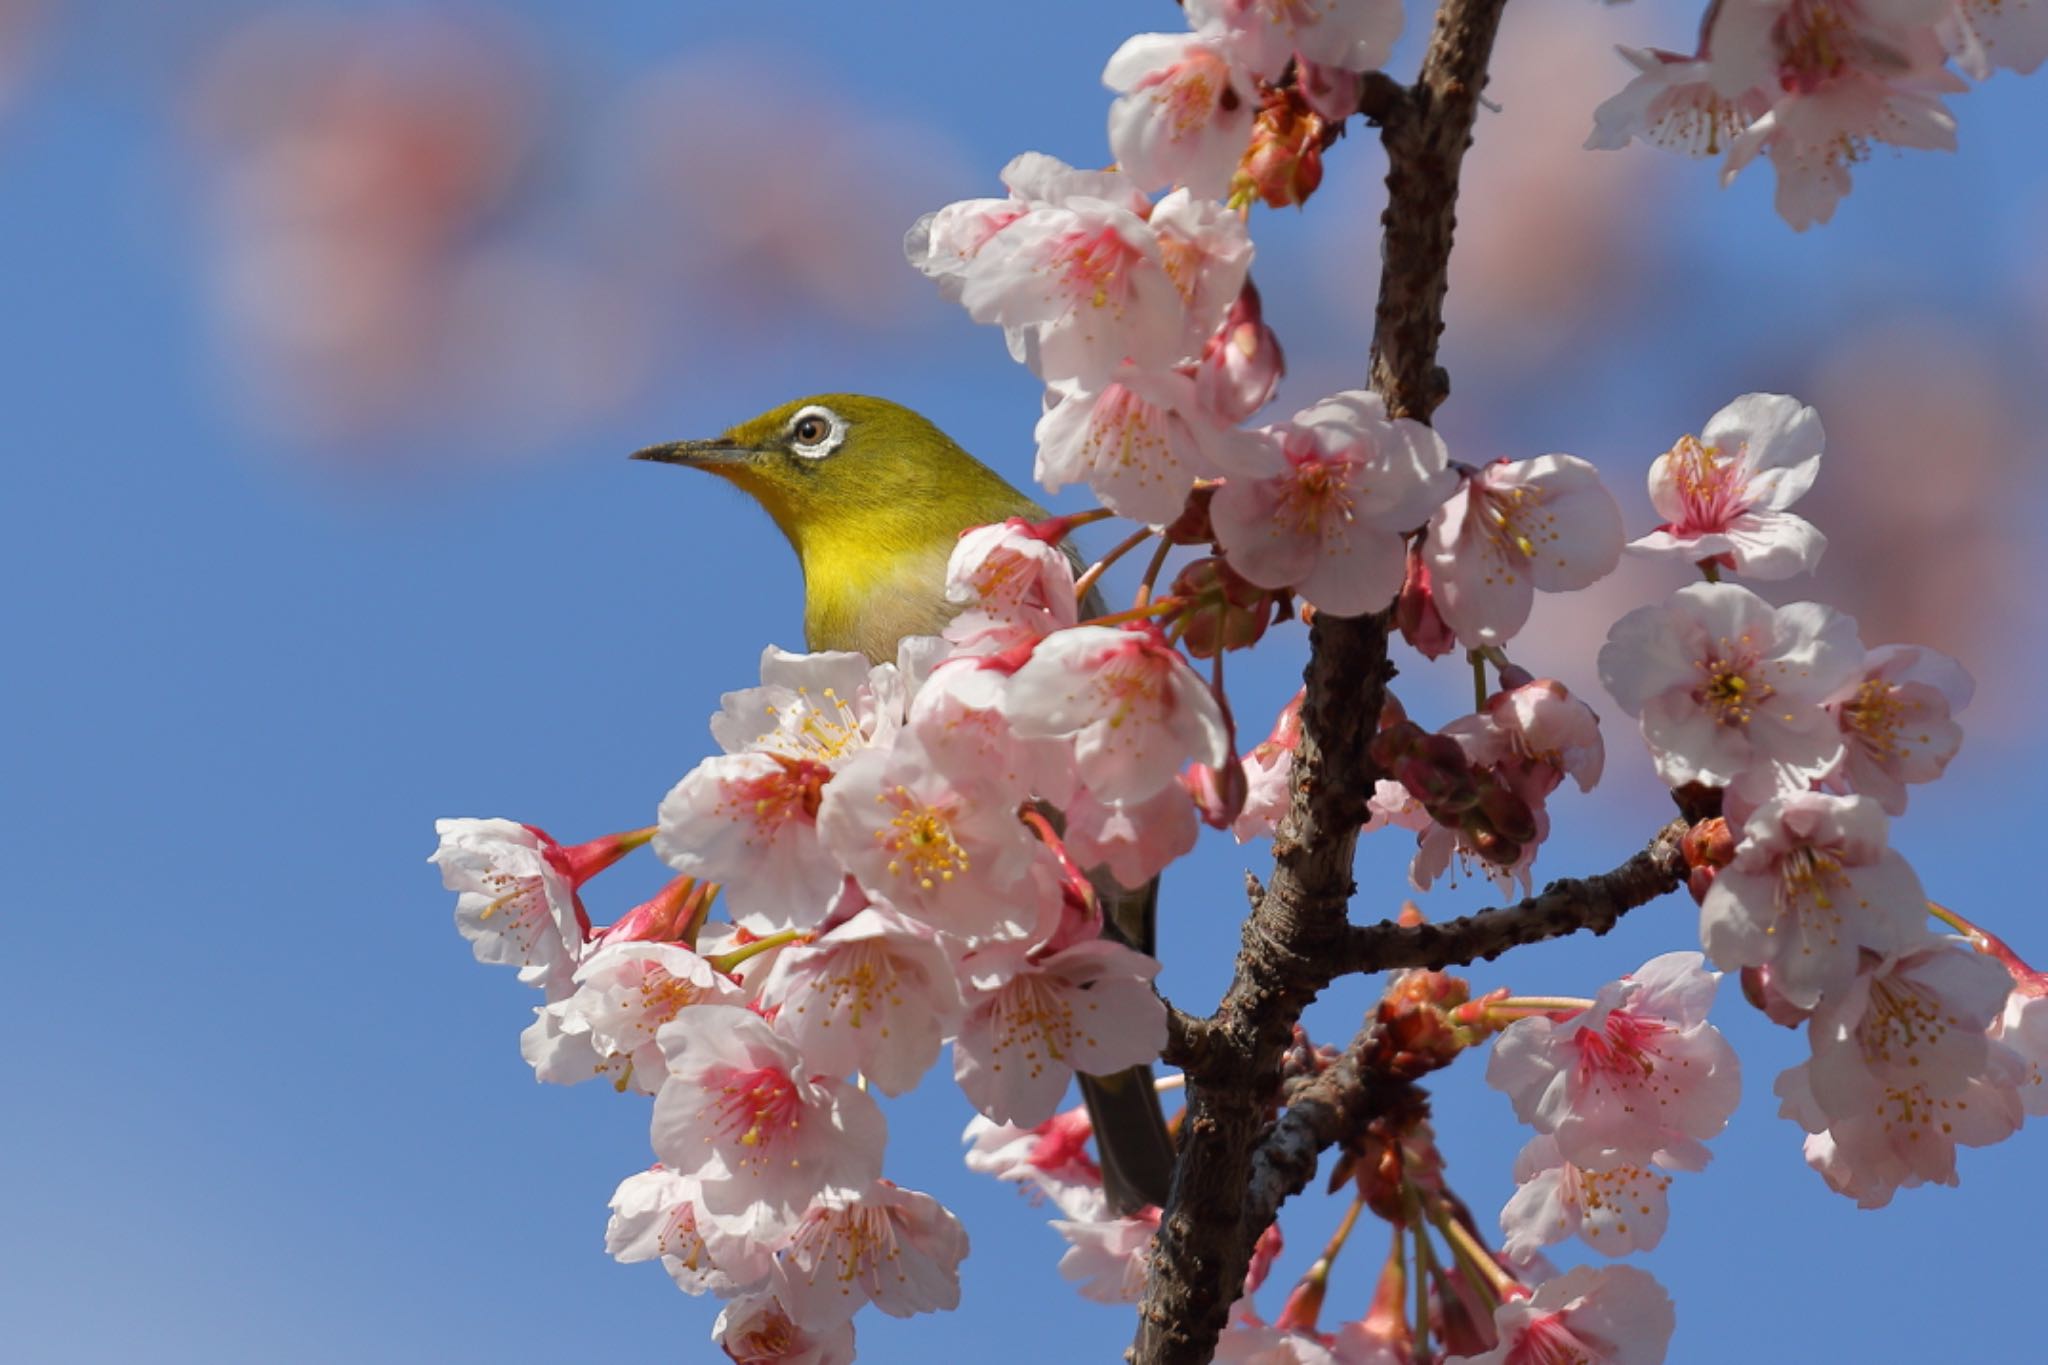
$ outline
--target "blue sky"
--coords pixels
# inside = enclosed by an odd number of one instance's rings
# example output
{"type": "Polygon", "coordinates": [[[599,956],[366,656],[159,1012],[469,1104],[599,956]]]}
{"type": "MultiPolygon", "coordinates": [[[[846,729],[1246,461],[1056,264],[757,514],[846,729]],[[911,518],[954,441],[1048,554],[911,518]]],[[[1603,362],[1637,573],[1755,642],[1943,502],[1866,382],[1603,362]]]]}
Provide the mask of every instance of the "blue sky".
{"type": "MultiPolygon", "coordinates": [[[[798,393],[852,388],[907,400],[1019,481],[1027,475],[1036,386],[893,256],[856,262],[888,325],[791,294],[660,292],[642,380],[565,414],[477,402],[335,435],[272,401],[219,315],[218,172],[185,120],[207,51],[261,5],[73,3],[53,6],[0,129],[0,353],[9,451],[0,472],[9,667],[0,671],[0,825],[15,875],[9,972],[25,1030],[0,1062],[0,1312],[11,1358],[42,1361],[517,1361],[647,1354],[706,1360],[712,1308],[602,1254],[604,1204],[618,1178],[648,1164],[644,1099],[535,1086],[515,1044],[531,999],[505,973],[471,963],[427,856],[436,815],[509,815],[575,838],[646,823],[661,794],[704,754],[719,692],[751,683],[763,643],[799,644],[796,569],[765,519],[720,485],[622,458],[649,441],[708,433],[798,393]]],[[[1901,565],[1882,522],[1843,590],[1868,623],[1926,622],[1980,677],[1965,752],[1893,832],[1933,893],[2047,959],[2024,858],[2042,736],[2031,705],[2042,609],[2022,587],[2035,571],[2048,284],[2035,257],[2048,214],[2048,83],[2005,75],[1959,99],[1960,152],[1873,158],[1832,226],[1796,237],[1769,213],[1768,167],[1719,192],[1710,168],[1631,150],[1616,201],[1650,247],[1597,268],[1553,325],[1461,303],[1455,259],[1446,436],[1461,458],[1573,449],[1598,461],[1642,530],[1641,472],[1656,451],[1744,389],[1854,393],[1884,334],[1923,339],[1957,413],[2002,412],[1899,466],[1860,466],[1834,411],[1822,493],[1919,525],[1976,458],[1997,473],[1955,517],[2000,554],[1901,565]]],[[[1127,33],[1176,23],[1171,4],[908,7],[506,3],[485,7],[541,56],[536,170],[484,231],[569,251],[600,187],[616,181],[611,100],[657,67],[726,71],[768,106],[808,100],[901,134],[917,165],[854,165],[849,183],[917,181],[943,200],[983,192],[1017,150],[1102,161],[1100,63],[1127,33]]],[[[1769,1089],[1799,1041],[1746,1012],[1731,985],[1716,1012],[1746,1061],[1745,1099],[1708,1172],[1676,1185],[1666,1244],[1646,1260],[1680,1306],[1672,1361],[2009,1357],[2033,1333],[2011,1313],[2038,1280],[2042,1133],[1962,1156],[1962,1189],[1908,1191],[1883,1214],[1859,1213],[1806,1170],[1769,1089]]],[[[905,1323],[863,1315],[864,1360],[1111,1359],[1128,1337],[1128,1314],[1082,1302],[1054,1274],[1060,1242],[1010,1189],[969,1177],[957,1159],[967,1105],[943,1078],[889,1106],[891,1173],[955,1207],[974,1238],[961,1311],[905,1323]]],[[[1280,408],[1358,380],[1368,322],[1331,281],[1372,267],[1379,161],[1358,135],[1331,154],[1326,203],[1258,219],[1259,276],[1295,367],[1280,408]]],[[[1204,1011],[1224,982],[1241,870],[1265,855],[1219,840],[1168,881],[1163,989],[1204,1011]]],[[[1607,867],[1664,818],[1625,717],[1608,716],[1609,790],[1560,804],[1539,874],[1607,867]]],[[[1533,994],[1583,994],[1656,953],[1696,944],[1690,902],[1647,906],[1607,939],[1549,945],[1473,974],[1533,994]]],[[[1498,1208],[1523,1134],[1473,1058],[1435,1086],[1439,1133],[1456,1185],[1479,1210],[1498,1208]]],[[[1502,60],[1548,25],[1683,41],[1697,17],[1682,5],[1611,14],[1575,0],[1526,0],[1502,60]]],[[[1246,714],[1270,713],[1299,667],[1299,632],[1233,676],[1246,714]]],[[[1436,721],[1449,717],[1465,679],[1404,659],[1404,697],[1436,721]]],[[[1406,848],[1366,849],[1360,916],[1394,907],[1406,848]]],[[[1364,1307],[1379,1238],[1364,1235],[1333,1281],[1330,1318],[1364,1307]]],[[[1534,659],[1590,688],[1592,663],[1561,616],[1534,659]]],[[[1308,1199],[1287,1214],[1297,1272],[1343,1210],[1308,1199]]],[[[1347,1038],[1369,994],[1354,981],[1310,1014],[1319,1039],[1347,1038]]],[[[598,883],[603,919],[657,884],[658,868],[630,865],[598,883]]],[[[783,212],[851,213],[798,182],[783,212]]],[[[1669,583],[1641,574],[1618,587],[1621,607],[1654,599],[1669,583]]],[[[1445,916],[1486,902],[1469,886],[1428,903],[1445,916]]],[[[1555,268],[1534,247],[1499,280],[1555,268]]],[[[741,103],[687,133],[717,140],[741,103]]]]}

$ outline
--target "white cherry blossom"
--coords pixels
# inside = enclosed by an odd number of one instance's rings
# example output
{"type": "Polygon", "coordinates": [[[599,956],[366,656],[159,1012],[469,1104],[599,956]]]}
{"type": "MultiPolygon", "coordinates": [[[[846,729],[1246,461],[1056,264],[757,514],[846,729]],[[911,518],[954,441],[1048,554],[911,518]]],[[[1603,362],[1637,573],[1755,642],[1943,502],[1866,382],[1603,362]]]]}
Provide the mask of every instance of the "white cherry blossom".
{"type": "Polygon", "coordinates": [[[1650,499],[1665,523],[1628,547],[1637,554],[1695,562],[1713,560],[1748,578],[1777,579],[1816,569],[1827,541],[1816,527],[1786,510],[1810,489],[1819,471],[1825,436],[1816,411],[1785,395],[1751,393],[1735,399],[1710,418],[1701,436],[1687,436],[1653,462],[1648,477],[1650,499]]]}
{"type": "Polygon", "coordinates": [[[591,851],[595,844],[566,849],[540,829],[503,819],[443,819],[435,822],[440,845],[428,860],[440,866],[445,887],[458,893],[455,922],[479,962],[517,966],[523,983],[556,988],[568,983],[585,940],[588,922],[576,894],[578,880],[596,870],[595,866],[578,867],[569,855],[591,851]]]}
{"type": "Polygon", "coordinates": [[[1151,1245],[1159,1226],[1160,1210],[1149,1206],[1128,1217],[1087,1220],[1053,1220],[1051,1225],[1070,1244],[1057,1266],[1062,1277],[1077,1283],[1079,1294],[1094,1302],[1108,1304],[1133,1304],[1141,1299],[1148,1274],[1151,1245]]]}
{"type": "Polygon", "coordinates": [[[1952,0],[1949,13],[1937,28],[1947,52],[1971,79],[1985,80],[1997,69],[2008,69],[2023,75],[2033,73],[2048,57],[2048,5],[2041,0],[1952,0]]]}
{"type": "Polygon", "coordinates": [[[886,746],[901,724],[908,699],[904,678],[893,664],[870,665],[864,656],[849,652],[792,653],[771,645],[762,651],[761,686],[723,694],[720,714],[710,720],[712,735],[728,754],[757,752],[819,763],[833,769],[869,746],[886,746]]]}
{"type": "Polygon", "coordinates": [[[1217,539],[1232,567],[1258,587],[1293,588],[1318,609],[1337,616],[1357,616],[1381,609],[1399,592],[1406,572],[1402,535],[1423,524],[1459,483],[1448,467],[1448,451],[1433,429],[1408,419],[1389,419],[1377,393],[1346,390],[1296,414],[1292,421],[1267,429],[1272,451],[1265,468],[1235,473],[1215,495],[1211,515],[1217,539]]]}
{"type": "Polygon", "coordinates": [[[833,1189],[821,1193],[775,1250],[772,1290],[794,1319],[812,1331],[846,1320],[868,1303],[895,1317],[955,1308],[961,1295],[958,1268],[968,1249],[968,1237],[957,1219],[932,1197],[879,1179],[864,1189],[833,1189]]]}
{"type": "Polygon", "coordinates": [[[657,1031],[685,1008],[705,1004],[742,1005],[747,992],[689,948],[677,943],[621,942],[596,949],[576,972],[577,989],[565,1007],[586,1033],[598,1055],[620,1068],[618,1083],[653,1095],[666,1078],[667,1070],[657,1031]]]}
{"type": "Polygon", "coordinates": [[[870,906],[809,944],[793,945],[779,953],[760,990],[761,1004],[776,1010],[776,1028],[800,1049],[808,1065],[820,1074],[843,1075],[858,1071],[886,1095],[901,1095],[914,1088],[937,1058],[942,1040],[955,1026],[962,1008],[952,965],[928,928],[882,907],[870,906]]]}
{"type": "Polygon", "coordinates": [[[964,1162],[970,1170],[1024,1186],[1033,1201],[1047,1197],[1069,1220],[1096,1221],[1108,1217],[1100,1167],[1086,1145],[1093,1132],[1086,1108],[1076,1106],[1031,1127],[1000,1123],[978,1114],[968,1124],[962,1138],[971,1145],[964,1162]]]}
{"type": "Polygon", "coordinates": [[[821,923],[846,874],[817,835],[817,811],[833,769],[820,761],[771,752],[745,752],[708,757],[680,781],[661,801],[653,849],[678,873],[721,884],[726,905],[735,922],[762,936],[789,928],[810,929],[821,923]]]}
{"type": "Polygon", "coordinates": [[[1235,58],[1261,78],[1276,79],[1296,54],[1310,62],[1354,72],[1370,71],[1384,64],[1404,26],[1401,0],[1187,0],[1186,9],[1190,24],[1199,33],[1224,38],[1235,58]]]}
{"type": "Polygon", "coordinates": [[[1108,145],[1121,169],[1146,188],[1179,185],[1207,198],[1222,198],[1248,143],[1257,105],[1255,84],[1246,74],[1234,71],[1221,41],[1194,34],[1139,34],[1127,40],[1110,58],[1101,79],[1118,94],[1109,111],[1108,145]]]}
{"type": "Polygon", "coordinates": [[[610,1201],[611,1216],[605,1231],[605,1250],[622,1264],[659,1259],[680,1289],[694,1296],[709,1291],[726,1298],[767,1277],[769,1262],[766,1252],[711,1232],[734,1263],[729,1267],[718,1264],[696,1216],[695,1182],[659,1165],[621,1181],[610,1201]]]}
{"type": "Polygon", "coordinates": [[[1089,390],[1071,381],[1050,386],[1049,403],[1034,432],[1038,447],[1035,477],[1050,490],[1085,482],[1110,509],[1144,523],[1165,524],[1178,516],[1196,479],[1219,476],[1225,463],[1214,452],[1242,438],[1216,425],[1197,405],[1195,380],[1175,370],[1146,372],[1126,365],[1103,389],[1089,390]]]}
{"type": "Polygon", "coordinates": [[[1595,1249],[1610,1257],[1654,1249],[1663,1235],[1668,1216],[1667,1191],[1671,1178],[1642,1165],[1619,1165],[1603,1171],[1586,1170],[1564,1159],[1553,1136],[1539,1133],[1519,1153],[1513,1171],[1518,1187],[1500,1213],[1504,1254],[1518,1264],[1540,1248],[1576,1234],[1595,1249]]]}
{"type": "Polygon", "coordinates": [[[1624,535],[1620,509],[1591,464],[1572,456],[1554,454],[1517,462],[1499,460],[1471,472],[1430,518],[1424,543],[1434,603],[1442,618],[1466,648],[1505,643],[1526,624],[1536,590],[1559,592],[1585,588],[1611,572],[1621,557],[1624,535]]]}
{"type": "Polygon", "coordinates": [[[1827,702],[1844,739],[1844,759],[1824,780],[1828,786],[1873,797],[1889,815],[1903,814],[1907,805],[1906,785],[1928,782],[1940,776],[1961,745],[1962,732],[1952,715],[1967,705],[1974,692],[1974,680],[1956,661],[1930,648],[1892,645],[1870,650],[1864,670],[1827,702]]]}
{"type": "Polygon", "coordinates": [[[1733,863],[1719,870],[1701,905],[1701,938],[1710,958],[1725,970],[1768,965],[1773,988],[1796,1007],[1809,1008],[1856,977],[1864,950],[1887,955],[1907,950],[1926,937],[1926,896],[1917,877],[1903,858],[1887,846],[1887,820],[1874,800],[1796,791],[1764,803],[1744,824],[1733,863]]]}
{"type": "Polygon", "coordinates": [[[1190,762],[1219,766],[1230,757],[1229,731],[1215,696],[1158,628],[1139,622],[1128,627],[1082,626],[1047,637],[1012,677],[1003,697],[1003,711],[1020,737],[1070,738],[1078,777],[1102,801],[1143,801],[1174,781],[1179,771],[1190,762]]]}
{"type": "MultiPolygon", "coordinates": [[[[961,609],[944,631],[959,650],[976,654],[997,652],[1075,624],[1077,617],[1073,561],[1066,549],[1047,540],[1019,518],[963,532],[950,557],[946,583],[947,599],[961,609]]],[[[920,690],[915,706],[927,689],[920,690]]]]}
{"type": "Polygon", "coordinates": [[[733,1299],[722,1311],[713,1328],[713,1338],[735,1365],[851,1365],[855,1358],[854,1331],[850,1320],[842,1320],[823,1330],[798,1324],[772,1293],[752,1293],[733,1299]]]}
{"type": "Polygon", "coordinates": [[[1844,753],[1842,739],[1824,703],[1860,671],[1864,660],[1853,619],[1813,602],[1775,607],[1736,584],[1694,584],[1678,590],[1662,605],[1640,608],[1617,621],[1599,655],[1600,680],[1626,712],[1638,717],[1661,779],[1674,786],[1694,782],[1725,786],[1752,807],[1783,790],[1802,790],[1831,769],[1844,753]]]}
{"type": "Polygon", "coordinates": [[[1087,939],[1035,960],[1022,944],[999,943],[977,951],[960,964],[969,987],[966,1016],[954,1045],[956,1081],[978,1111],[999,1122],[1032,1126],[1054,1115],[1075,1071],[1104,1076],[1157,1057],[1167,1041],[1164,1006],[1149,984],[1160,968],[1157,960],[1106,939],[1087,939]]]}

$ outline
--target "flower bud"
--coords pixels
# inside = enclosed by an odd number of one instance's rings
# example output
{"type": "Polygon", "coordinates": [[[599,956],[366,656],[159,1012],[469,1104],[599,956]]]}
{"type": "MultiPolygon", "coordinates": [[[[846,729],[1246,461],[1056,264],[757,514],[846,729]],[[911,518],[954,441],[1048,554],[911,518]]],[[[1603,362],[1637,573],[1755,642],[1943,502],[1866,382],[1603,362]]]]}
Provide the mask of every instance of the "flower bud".
{"type": "Polygon", "coordinates": [[[1191,657],[1212,658],[1220,651],[1248,647],[1262,637],[1272,616],[1273,594],[1248,582],[1221,558],[1211,557],[1195,560],[1182,568],[1170,587],[1170,594],[1190,601],[1179,617],[1185,626],[1180,641],[1191,657]]]}
{"type": "Polygon", "coordinates": [[[1248,280],[1219,327],[1206,343],[1195,371],[1197,404],[1227,426],[1245,420],[1269,401],[1285,371],[1284,356],[1277,337],[1263,321],[1259,295],[1254,285],[1248,280]]]}
{"type": "Polygon", "coordinates": [[[1275,209],[1304,203],[1319,186],[1322,176],[1321,152],[1328,135],[1328,125],[1292,90],[1268,90],[1254,126],[1251,142],[1230,187],[1230,202],[1240,205],[1256,198],[1275,209]]]}
{"type": "Polygon", "coordinates": [[[1522,797],[1496,780],[1492,784],[1482,787],[1478,795],[1477,812],[1495,833],[1518,844],[1529,844],[1538,838],[1538,829],[1533,811],[1522,797]]]}
{"type": "Polygon", "coordinates": [[[1218,484],[1197,485],[1190,491],[1183,509],[1179,516],[1163,528],[1162,536],[1167,543],[1177,545],[1205,545],[1214,542],[1215,536],[1210,519],[1210,509],[1218,484]]]}
{"type": "Polygon", "coordinates": [[[1402,636],[1408,644],[1429,658],[1436,658],[1452,651],[1457,645],[1455,635],[1441,617],[1434,604],[1430,573],[1421,551],[1421,541],[1417,540],[1409,545],[1406,577],[1396,601],[1395,621],[1402,636]]]}
{"type": "Polygon", "coordinates": [[[1813,1011],[1795,1005],[1781,994],[1771,980],[1771,972],[1768,965],[1743,967],[1740,973],[1740,984],[1744,998],[1773,1022],[1788,1028],[1797,1028],[1806,1023],[1813,1011]]]}
{"type": "Polygon", "coordinates": [[[1243,810],[1249,794],[1249,783],[1243,763],[1234,760],[1218,768],[1199,763],[1193,764],[1180,777],[1182,785],[1192,796],[1201,819],[1212,828],[1230,829],[1243,810]]]}

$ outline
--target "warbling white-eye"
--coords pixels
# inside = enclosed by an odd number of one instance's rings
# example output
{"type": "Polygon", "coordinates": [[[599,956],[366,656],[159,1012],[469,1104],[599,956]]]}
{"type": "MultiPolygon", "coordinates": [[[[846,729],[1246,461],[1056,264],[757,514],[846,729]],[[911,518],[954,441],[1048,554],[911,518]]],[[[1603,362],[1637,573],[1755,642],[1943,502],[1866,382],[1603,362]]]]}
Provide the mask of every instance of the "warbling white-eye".
{"type": "MultiPolygon", "coordinates": [[[[725,478],[759,501],[796,551],[804,573],[806,642],[809,649],[856,651],[876,662],[893,661],[902,636],[937,633],[959,608],[945,597],[946,564],[962,530],[1019,516],[1041,521],[1047,513],[918,414],[891,401],[850,394],[826,394],[785,403],[710,440],[676,442],[642,449],[633,458],[692,466],[725,478]]],[[[1106,1196],[1118,1214],[1165,1202],[1174,1156],[1148,1066],[1103,1077],[1079,1077],[1096,1136],[1106,1196]]],[[[1103,909],[1105,934],[1152,954],[1157,882],[1137,891],[1123,889],[1101,870],[1090,873],[1103,909]]],[[[1099,604],[1090,604],[1082,614],[1100,615],[1099,604]]]]}

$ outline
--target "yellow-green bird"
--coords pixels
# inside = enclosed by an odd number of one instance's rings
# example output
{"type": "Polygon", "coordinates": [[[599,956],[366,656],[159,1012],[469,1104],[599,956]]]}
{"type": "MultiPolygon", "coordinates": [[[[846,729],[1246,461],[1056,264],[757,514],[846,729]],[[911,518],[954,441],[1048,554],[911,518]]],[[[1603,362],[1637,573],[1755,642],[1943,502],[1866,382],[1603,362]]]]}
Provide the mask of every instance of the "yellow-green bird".
{"type": "MultiPolygon", "coordinates": [[[[937,633],[959,608],[945,598],[946,565],[962,530],[1018,516],[1039,520],[1048,514],[920,415],[891,401],[851,394],[826,394],[786,403],[709,440],[684,441],[644,448],[632,458],[693,466],[727,479],[762,504],[798,555],[805,578],[805,636],[809,649],[855,651],[876,662],[894,661],[902,637],[937,633]]],[[[1174,1156],[1148,1066],[1109,1076],[1079,1078],[1095,1130],[1108,1201],[1118,1214],[1166,1201],[1174,1156]]],[[[1105,933],[1152,954],[1157,882],[1137,892],[1120,888],[1105,871],[1090,873],[1104,910],[1105,933]]]]}

